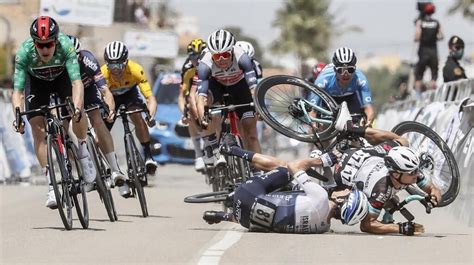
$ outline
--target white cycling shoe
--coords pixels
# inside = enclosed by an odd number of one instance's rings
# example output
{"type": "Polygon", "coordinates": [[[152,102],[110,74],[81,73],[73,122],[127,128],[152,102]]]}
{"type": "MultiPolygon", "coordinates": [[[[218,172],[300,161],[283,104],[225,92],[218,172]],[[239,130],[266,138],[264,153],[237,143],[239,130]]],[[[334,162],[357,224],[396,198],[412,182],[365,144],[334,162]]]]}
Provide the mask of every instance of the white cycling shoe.
{"type": "Polygon", "coordinates": [[[86,156],[86,157],[79,159],[83,172],[83,177],[85,182],[89,184],[94,183],[94,182],[96,178],[96,170],[94,164],[89,155],[86,156]]]}
{"type": "Polygon", "coordinates": [[[123,185],[118,187],[118,189],[120,196],[125,197],[123,198],[127,198],[131,197],[131,192],[129,187],[127,183],[125,182],[124,181],[123,185]]]}
{"type": "Polygon", "coordinates": [[[204,171],[205,169],[205,165],[203,157],[199,157],[195,159],[195,170],[199,172],[204,171]]]}
{"type": "Polygon", "coordinates": [[[47,201],[46,200],[45,206],[51,209],[55,209],[57,208],[57,204],[55,195],[54,191],[52,187],[50,187],[47,196],[48,196],[47,201]]]}
{"type": "Polygon", "coordinates": [[[149,175],[155,175],[157,167],[158,167],[158,163],[150,157],[151,158],[147,158],[145,162],[146,172],[149,175]]]}
{"type": "Polygon", "coordinates": [[[338,116],[336,120],[335,129],[339,131],[345,131],[347,128],[347,123],[350,121],[352,121],[352,118],[347,106],[347,104],[344,100],[344,102],[342,102],[340,110],[338,116]]]}
{"type": "Polygon", "coordinates": [[[126,181],[128,179],[122,172],[118,171],[114,171],[113,173],[112,171],[111,177],[114,184],[114,186],[119,186],[119,187],[123,185],[126,181]]]}

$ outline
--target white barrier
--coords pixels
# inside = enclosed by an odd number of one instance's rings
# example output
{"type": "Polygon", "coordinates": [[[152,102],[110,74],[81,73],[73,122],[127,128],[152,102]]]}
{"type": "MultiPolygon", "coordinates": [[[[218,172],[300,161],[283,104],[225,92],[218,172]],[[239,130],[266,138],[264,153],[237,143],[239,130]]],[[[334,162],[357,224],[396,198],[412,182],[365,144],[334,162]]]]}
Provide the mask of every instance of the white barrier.
{"type": "Polygon", "coordinates": [[[474,210],[473,200],[474,196],[474,183],[471,175],[474,170],[474,163],[472,156],[474,148],[474,79],[465,79],[444,84],[436,90],[423,93],[420,100],[409,100],[392,103],[384,105],[381,112],[377,117],[376,127],[387,130],[391,130],[395,125],[403,121],[410,120],[415,120],[428,126],[438,133],[447,143],[454,155],[458,165],[461,177],[461,186],[459,194],[456,200],[449,206],[454,214],[460,219],[466,222],[470,226],[474,226],[474,219],[472,213],[474,210]]]}

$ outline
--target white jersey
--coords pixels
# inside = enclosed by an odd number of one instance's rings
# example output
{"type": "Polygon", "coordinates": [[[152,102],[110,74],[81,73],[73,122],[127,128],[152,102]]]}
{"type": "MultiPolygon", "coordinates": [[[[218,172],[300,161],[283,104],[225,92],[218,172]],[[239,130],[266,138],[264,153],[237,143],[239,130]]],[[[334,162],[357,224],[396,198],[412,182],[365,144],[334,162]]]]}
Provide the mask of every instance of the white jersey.
{"type": "Polygon", "coordinates": [[[293,191],[291,192],[274,192],[258,196],[253,204],[250,216],[250,228],[253,229],[271,231],[282,233],[323,233],[328,231],[330,227],[328,220],[328,215],[330,211],[327,192],[319,185],[312,180],[303,170],[295,174],[294,177],[304,192],[293,191]]]}
{"type": "Polygon", "coordinates": [[[240,58],[245,52],[239,47],[235,46],[233,51],[234,53],[232,65],[228,68],[224,70],[218,67],[213,63],[212,59],[212,55],[210,52],[206,52],[200,62],[201,63],[207,65],[211,70],[211,76],[216,80],[223,85],[228,86],[234,85],[244,78],[244,71],[240,68],[238,63],[240,58]]]}

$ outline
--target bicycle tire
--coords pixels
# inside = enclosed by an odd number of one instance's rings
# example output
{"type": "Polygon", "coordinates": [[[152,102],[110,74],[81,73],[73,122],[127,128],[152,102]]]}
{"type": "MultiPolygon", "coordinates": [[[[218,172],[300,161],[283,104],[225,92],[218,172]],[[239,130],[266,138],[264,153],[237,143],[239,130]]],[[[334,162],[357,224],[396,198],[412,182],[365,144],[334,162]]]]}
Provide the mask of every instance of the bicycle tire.
{"type": "Polygon", "coordinates": [[[91,136],[87,136],[87,146],[97,171],[96,182],[96,188],[100,198],[105,208],[110,221],[113,222],[115,221],[115,218],[112,206],[111,199],[111,193],[107,192],[109,190],[104,180],[107,174],[107,171],[104,164],[99,156],[97,147],[95,143],[94,144],[94,140],[91,136]]]}
{"type": "Polygon", "coordinates": [[[324,130],[314,133],[312,127],[307,124],[304,127],[302,122],[298,125],[298,120],[295,114],[291,114],[289,110],[295,100],[300,99],[311,93],[319,97],[326,107],[326,110],[332,113],[332,121],[336,120],[338,105],[332,97],[326,92],[318,87],[314,86],[302,79],[297,77],[282,75],[278,75],[264,78],[257,86],[255,93],[255,107],[265,122],[278,132],[290,138],[305,142],[311,143],[330,140],[336,136],[337,132],[334,127],[333,121],[330,126],[320,127],[324,130]],[[283,93],[280,96],[282,100],[274,98],[270,102],[279,103],[274,106],[267,106],[267,93],[273,88],[281,85],[294,86],[300,89],[298,95],[292,95],[280,89],[278,90],[283,93]],[[296,129],[288,128],[295,123],[297,127],[296,129]],[[281,122],[277,117],[287,117],[281,122]],[[275,114],[279,112],[282,116],[275,114]]]}
{"type": "Polygon", "coordinates": [[[86,229],[89,227],[89,212],[88,208],[87,195],[84,187],[85,183],[82,170],[77,155],[77,148],[72,142],[68,142],[66,146],[68,150],[68,158],[71,165],[69,173],[72,185],[71,186],[71,192],[78,218],[83,228],[86,229]]]}
{"type": "MultiPolygon", "coordinates": [[[[458,166],[453,154],[448,146],[442,138],[437,133],[427,126],[418,122],[410,121],[405,121],[395,126],[391,131],[401,136],[406,136],[410,143],[411,147],[419,151],[420,147],[410,141],[415,139],[414,135],[406,135],[410,133],[418,133],[431,140],[437,146],[443,157],[437,157],[435,164],[438,163],[438,168],[448,166],[448,174],[449,179],[444,179],[440,176],[436,174],[430,176],[432,181],[442,191],[442,200],[439,202],[437,207],[447,206],[455,200],[459,192],[460,186],[458,166]],[[450,185],[446,189],[446,182],[450,185]],[[444,156],[444,162],[442,159],[444,156]]],[[[427,150],[430,154],[439,155],[433,150],[427,150]]],[[[444,170],[440,169],[440,173],[444,170]]]]}
{"type": "Polygon", "coordinates": [[[190,203],[206,203],[217,202],[221,202],[226,200],[228,195],[229,195],[229,191],[215,191],[217,192],[212,192],[197,194],[185,197],[183,202],[190,203]]]}
{"type": "Polygon", "coordinates": [[[132,136],[129,136],[127,143],[127,147],[130,156],[129,159],[131,167],[132,174],[131,175],[131,181],[133,182],[133,186],[138,196],[143,218],[148,216],[148,212],[146,199],[143,187],[140,180],[140,176],[143,174],[146,174],[145,165],[143,160],[135,144],[132,136]]]}
{"type": "Polygon", "coordinates": [[[64,156],[60,151],[59,144],[63,144],[57,142],[52,135],[47,135],[47,152],[48,170],[50,179],[50,183],[53,187],[57,204],[57,208],[61,219],[64,226],[66,230],[71,230],[73,226],[72,211],[72,200],[70,195],[69,190],[68,184],[62,180],[66,179],[67,170],[65,165],[64,156]],[[60,180],[59,182],[55,179],[58,172],[60,175],[60,180]],[[55,170],[55,165],[58,170],[55,170]]]}
{"type": "MultiPolygon", "coordinates": [[[[107,188],[107,193],[110,199],[111,206],[114,218],[116,222],[118,219],[117,213],[113,197],[111,190],[111,188],[107,188]]],[[[105,156],[101,150],[99,149],[100,160],[101,160],[103,165],[107,165],[106,166],[110,171],[110,165],[109,165],[107,160],[105,156]]],[[[110,174],[110,172],[109,170],[108,174],[110,174]]]]}

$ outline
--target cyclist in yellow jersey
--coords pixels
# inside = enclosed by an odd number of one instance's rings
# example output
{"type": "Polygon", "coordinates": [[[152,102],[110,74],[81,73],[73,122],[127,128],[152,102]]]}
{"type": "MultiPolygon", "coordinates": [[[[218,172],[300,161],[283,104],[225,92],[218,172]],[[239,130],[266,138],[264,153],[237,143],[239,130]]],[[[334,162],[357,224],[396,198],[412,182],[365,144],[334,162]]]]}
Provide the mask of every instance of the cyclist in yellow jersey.
{"type": "Polygon", "coordinates": [[[197,113],[196,100],[197,83],[198,79],[196,68],[202,52],[206,47],[206,43],[201,39],[194,39],[187,46],[188,57],[183,65],[181,74],[182,76],[182,81],[179,94],[178,105],[183,115],[182,122],[189,125],[188,128],[193,144],[195,153],[195,167],[196,171],[204,171],[205,167],[203,156],[203,151],[201,147],[201,139],[200,130],[198,126],[199,120],[197,113]]]}
{"type": "MultiPolygon", "coordinates": [[[[125,104],[130,111],[141,107],[143,103],[143,97],[145,98],[147,107],[151,117],[154,117],[157,109],[157,103],[142,67],[137,63],[128,59],[128,50],[124,43],[118,41],[114,41],[107,44],[104,53],[104,57],[106,64],[102,65],[101,70],[107,82],[109,88],[114,96],[115,104],[115,110],[110,110],[117,112],[120,105],[125,104]]],[[[144,150],[145,158],[145,163],[148,174],[154,174],[158,165],[152,158],[150,150],[150,135],[146,124],[140,113],[135,113],[129,116],[135,126],[136,135],[144,150]]],[[[106,124],[110,131],[114,122],[106,124]]]]}

